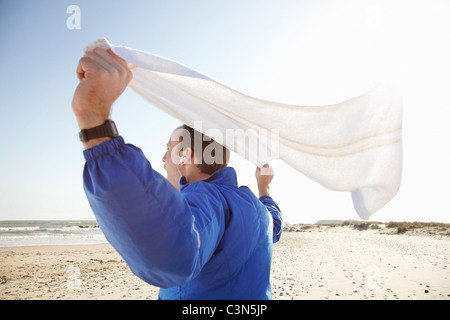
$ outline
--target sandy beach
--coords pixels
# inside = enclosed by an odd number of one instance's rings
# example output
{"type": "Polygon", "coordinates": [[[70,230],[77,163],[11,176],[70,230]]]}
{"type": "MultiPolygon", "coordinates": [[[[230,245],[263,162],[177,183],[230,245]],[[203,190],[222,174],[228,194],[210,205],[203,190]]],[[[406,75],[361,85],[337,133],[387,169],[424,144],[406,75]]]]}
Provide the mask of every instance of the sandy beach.
{"type": "MultiPolygon", "coordinates": [[[[390,228],[383,224],[350,224],[346,225],[287,225],[280,241],[275,245],[272,267],[272,288],[274,300],[322,299],[421,299],[450,300],[450,228],[440,226],[419,228],[411,226],[404,229],[400,226],[390,228]]],[[[0,300],[33,299],[157,299],[159,289],[149,285],[133,275],[125,263],[109,244],[86,245],[10,247],[0,248],[0,300]]]]}

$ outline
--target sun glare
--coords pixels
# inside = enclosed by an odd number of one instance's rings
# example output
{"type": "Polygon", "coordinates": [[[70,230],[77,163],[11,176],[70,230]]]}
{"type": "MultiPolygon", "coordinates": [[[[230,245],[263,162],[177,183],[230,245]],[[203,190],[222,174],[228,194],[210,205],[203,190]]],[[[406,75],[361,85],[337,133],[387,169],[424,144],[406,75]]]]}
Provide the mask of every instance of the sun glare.
{"type": "Polygon", "coordinates": [[[439,38],[450,31],[448,19],[444,19],[443,12],[448,12],[448,4],[443,1],[426,3],[415,1],[346,1],[339,4],[316,6],[310,14],[316,18],[305,19],[303,16],[292,20],[279,39],[279,43],[265,53],[264,66],[254,84],[252,94],[268,100],[301,105],[314,105],[331,104],[345,100],[368,91],[379,82],[388,82],[402,89],[415,77],[429,71],[428,66],[437,69],[440,59],[432,59],[440,52],[431,52],[434,45],[439,42],[439,38]]]}

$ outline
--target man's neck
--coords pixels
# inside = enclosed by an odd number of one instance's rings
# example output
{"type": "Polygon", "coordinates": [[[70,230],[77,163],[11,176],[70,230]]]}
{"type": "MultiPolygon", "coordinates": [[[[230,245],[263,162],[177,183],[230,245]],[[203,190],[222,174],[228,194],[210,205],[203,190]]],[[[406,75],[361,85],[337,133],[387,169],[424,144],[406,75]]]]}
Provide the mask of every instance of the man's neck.
{"type": "Polygon", "coordinates": [[[193,183],[206,179],[210,177],[210,174],[199,172],[193,172],[185,176],[187,183],[193,183]]]}

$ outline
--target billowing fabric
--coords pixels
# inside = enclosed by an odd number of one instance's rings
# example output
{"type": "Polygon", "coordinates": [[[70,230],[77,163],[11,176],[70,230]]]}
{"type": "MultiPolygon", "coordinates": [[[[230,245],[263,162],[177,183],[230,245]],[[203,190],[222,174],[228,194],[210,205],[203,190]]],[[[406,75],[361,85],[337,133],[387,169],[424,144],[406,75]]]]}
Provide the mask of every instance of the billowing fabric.
{"type": "Polygon", "coordinates": [[[122,136],[85,150],[84,188],[91,207],[106,238],[124,259],[134,274],[150,284],[161,287],[159,299],[271,299],[270,274],[273,242],[278,241],[282,228],[281,212],[272,198],[266,196],[259,199],[246,187],[238,187],[236,174],[233,168],[227,167],[219,170],[206,179],[190,184],[183,177],[180,182],[180,193],[165,178],[155,171],[140,149],[124,142],[122,136]]]}
{"type": "Polygon", "coordinates": [[[211,78],[177,62],[146,52],[121,46],[114,46],[104,39],[99,39],[84,49],[88,51],[96,47],[110,48],[118,55],[129,62],[134,77],[129,86],[150,103],[190,126],[218,141],[212,132],[218,132],[221,137],[227,137],[227,130],[235,132],[245,131],[250,137],[258,140],[258,146],[247,144],[237,139],[226,139],[222,144],[259,166],[275,158],[281,159],[292,167],[330,190],[351,192],[355,210],[361,218],[367,219],[395,196],[400,186],[402,166],[402,145],[401,138],[402,116],[402,97],[388,85],[380,84],[367,93],[344,102],[332,105],[309,107],[276,103],[250,97],[220,83],[211,78]],[[201,127],[194,127],[197,121],[201,121],[201,127]]]}

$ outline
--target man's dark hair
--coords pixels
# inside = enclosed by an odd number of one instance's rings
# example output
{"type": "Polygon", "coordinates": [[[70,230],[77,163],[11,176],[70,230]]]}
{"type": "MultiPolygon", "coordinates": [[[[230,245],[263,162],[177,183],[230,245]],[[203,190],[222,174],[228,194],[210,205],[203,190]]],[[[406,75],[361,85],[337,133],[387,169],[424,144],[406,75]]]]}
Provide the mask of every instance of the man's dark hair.
{"type": "Polygon", "coordinates": [[[188,143],[183,144],[183,136],[178,137],[183,149],[189,147],[192,149],[197,160],[201,162],[196,165],[201,171],[202,173],[211,174],[227,166],[230,156],[230,151],[225,147],[207,136],[185,124],[177,129],[182,129],[189,133],[190,138],[188,143]],[[195,148],[195,143],[200,143],[201,139],[201,148],[195,148]]]}

